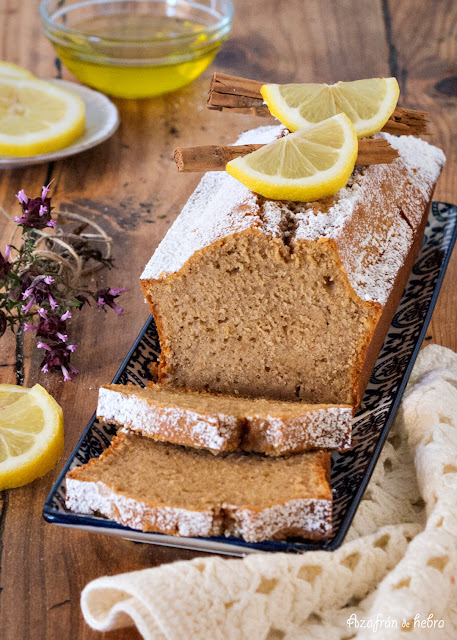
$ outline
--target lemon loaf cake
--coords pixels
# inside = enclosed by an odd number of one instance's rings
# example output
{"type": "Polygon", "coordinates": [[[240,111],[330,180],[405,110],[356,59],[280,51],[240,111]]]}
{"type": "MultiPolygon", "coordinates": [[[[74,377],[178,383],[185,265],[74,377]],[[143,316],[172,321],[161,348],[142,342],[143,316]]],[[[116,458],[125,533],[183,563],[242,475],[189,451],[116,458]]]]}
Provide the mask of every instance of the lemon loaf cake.
{"type": "Polygon", "coordinates": [[[97,417],[104,421],[119,425],[130,431],[162,441],[220,452],[240,449],[277,455],[320,448],[331,449],[348,449],[351,444],[351,433],[352,409],[349,405],[309,405],[302,403],[282,402],[263,399],[251,399],[170,388],[151,383],[147,389],[132,385],[109,384],[100,388],[97,411],[97,417]]]}
{"type": "Polygon", "coordinates": [[[298,536],[314,539],[328,538],[331,532],[332,500],[329,486],[330,454],[325,452],[295,454],[286,458],[275,458],[254,454],[232,453],[216,456],[209,452],[154,441],[139,435],[122,433],[113,438],[113,443],[99,458],[73,470],[66,476],[66,504],[69,509],[82,514],[98,513],[131,528],[182,536],[234,535],[252,542],[290,536],[298,536]]]}
{"type": "MultiPolygon", "coordinates": [[[[161,346],[159,382],[173,386],[253,397],[263,396],[279,400],[358,405],[420,246],[434,187],[446,158],[441,150],[413,136],[385,136],[400,156],[391,164],[356,167],[347,186],[333,196],[310,203],[272,201],[255,194],[224,172],[207,173],[155,252],[142,274],[142,287],[157,324],[161,346]]],[[[281,127],[262,127],[241,135],[238,144],[269,142],[281,134],[281,127]]]]}

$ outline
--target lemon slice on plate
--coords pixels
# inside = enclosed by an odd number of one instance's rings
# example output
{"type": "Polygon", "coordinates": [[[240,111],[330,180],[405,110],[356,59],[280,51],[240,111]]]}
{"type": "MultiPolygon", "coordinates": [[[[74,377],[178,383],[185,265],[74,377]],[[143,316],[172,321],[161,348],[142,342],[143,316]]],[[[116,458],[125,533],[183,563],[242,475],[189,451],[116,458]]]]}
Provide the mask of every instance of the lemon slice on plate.
{"type": "Polygon", "coordinates": [[[0,389],[0,490],[18,487],[46,474],[55,466],[63,451],[64,435],[62,410],[55,400],[38,384],[29,389],[12,385],[1,384],[0,389]]]}
{"type": "Polygon", "coordinates": [[[227,172],[253,191],[268,198],[297,201],[310,201],[334,194],[346,184],[353,170],[358,151],[358,141],[353,125],[346,115],[341,113],[322,122],[283,137],[243,157],[239,157],[229,162],[226,167],[227,172]]]}
{"type": "Polygon", "coordinates": [[[333,85],[321,84],[266,84],[261,87],[261,93],[271,113],[293,132],[328,118],[338,113],[345,113],[352,122],[359,138],[371,135],[381,130],[395,109],[399,95],[399,86],[395,77],[366,79],[349,82],[339,82],[333,85]]]}
{"type": "Polygon", "coordinates": [[[0,77],[26,78],[33,79],[34,75],[29,71],[13,63],[5,62],[0,60],[0,77]]]}
{"type": "Polygon", "coordinates": [[[67,146],[83,133],[85,125],[85,106],[80,97],[51,83],[37,79],[0,77],[0,154],[11,156],[29,156],[52,152],[67,146]]]}

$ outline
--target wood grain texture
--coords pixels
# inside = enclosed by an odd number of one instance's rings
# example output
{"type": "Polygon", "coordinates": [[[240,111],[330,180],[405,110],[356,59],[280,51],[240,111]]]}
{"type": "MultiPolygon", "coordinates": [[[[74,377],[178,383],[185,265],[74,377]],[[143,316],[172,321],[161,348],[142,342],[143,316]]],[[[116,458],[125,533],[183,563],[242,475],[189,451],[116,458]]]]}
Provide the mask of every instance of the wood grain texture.
{"type": "MultiPolygon", "coordinates": [[[[65,419],[65,452],[56,469],[43,479],[0,496],[0,635],[3,640],[86,640],[105,637],[114,640],[140,637],[133,630],[101,635],[90,630],[81,619],[78,596],[86,583],[95,577],[148,567],[178,559],[194,557],[196,553],[157,547],[59,528],[43,522],[41,515],[42,505],[53,483],[93,411],[99,385],[110,381],[148,314],[138,285],[141,270],[200,178],[196,175],[176,173],[172,151],[178,146],[231,143],[242,130],[259,123],[255,117],[206,111],[207,86],[213,70],[270,81],[333,81],[394,74],[402,81],[402,106],[429,110],[434,133],[430,139],[444,148],[449,159],[435,197],[452,202],[457,202],[456,165],[457,96],[456,38],[457,8],[453,0],[429,2],[367,0],[363,5],[357,0],[290,0],[281,4],[275,0],[235,0],[234,31],[210,69],[191,85],[171,95],[153,100],[118,101],[122,124],[116,135],[100,147],[55,164],[0,172],[0,204],[11,211],[16,206],[14,194],[22,187],[33,196],[50,177],[54,179],[54,205],[83,212],[103,224],[114,240],[115,271],[96,274],[96,286],[107,284],[130,287],[121,300],[127,311],[121,318],[87,309],[72,321],[70,339],[80,345],[73,362],[82,371],[73,383],[63,383],[58,376],[39,374],[40,353],[27,341],[26,384],[42,383],[63,407],[65,419]]],[[[39,30],[38,0],[0,0],[0,58],[24,65],[39,76],[56,76],[54,52],[39,30]]],[[[457,261],[454,255],[431,326],[433,339],[457,350],[455,278],[457,274],[457,261]]],[[[0,381],[14,383],[14,344],[11,337],[0,340],[0,381]]],[[[0,247],[11,232],[0,220],[0,247]]],[[[64,69],[64,78],[72,78],[64,69]]]]}
{"type": "MultiPolygon", "coordinates": [[[[387,33],[390,46],[390,71],[399,78],[402,104],[408,107],[430,110],[430,140],[446,152],[447,161],[435,192],[434,199],[453,203],[457,202],[457,180],[456,176],[457,152],[457,4],[451,0],[438,0],[434,3],[390,2],[384,1],[384,12],[388,28],[387,33]]],[[[456,300],[457,256],[454,251],[428,332],[434,342],[457,350],[456,300]]]]}

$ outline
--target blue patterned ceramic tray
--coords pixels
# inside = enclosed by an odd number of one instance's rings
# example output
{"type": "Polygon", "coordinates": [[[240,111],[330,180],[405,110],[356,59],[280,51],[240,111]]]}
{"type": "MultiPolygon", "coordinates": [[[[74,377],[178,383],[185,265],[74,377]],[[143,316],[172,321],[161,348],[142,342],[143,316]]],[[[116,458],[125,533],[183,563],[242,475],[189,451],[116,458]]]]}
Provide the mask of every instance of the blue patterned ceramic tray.
{"type": "MultiPolygon", "coordinates": [[[[117,428],[100,423],[92,418],[46,501],[43,513],[47,521],[61,525],[111,534],[138,541],[233,555],[242,555],[256,551],[276,551],[299,552],[313,549],[334,550],[342,543],[372,473],[405,388],[412,367],[425,334],[457,235],[457,206],[434,201],[431,209],[422,246],[373,372],[363,400],[362,408],[354,419],[353,432],[356,445],[348,453],[332,453],[332,487],[334,499],[333,518],[334,536],[326,541],[310,542],[299,539],[259,543],[248,543],[236,538],[182,538],[136,531],[100,517],[77,515],[65,509],[65,487],[64,478],[69,469],[87,462],[90,458],[97,457],[108,445],[117,428]]],[[[149,378],[148,362],[158,358],[160,347],[152,316],[146,323],[113,381],[145,386],[149,378]]]]}

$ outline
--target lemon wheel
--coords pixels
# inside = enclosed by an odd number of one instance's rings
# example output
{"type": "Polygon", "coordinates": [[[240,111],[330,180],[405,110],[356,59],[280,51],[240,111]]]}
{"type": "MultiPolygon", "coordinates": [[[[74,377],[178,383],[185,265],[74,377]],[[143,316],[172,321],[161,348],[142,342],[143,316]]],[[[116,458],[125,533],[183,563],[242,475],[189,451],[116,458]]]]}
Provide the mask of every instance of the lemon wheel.
{"type": "Polygon", "coordinates": [[[2,77],[0,74],[0,154],[11,156],[31,156],[58,150],[69,145],[83,133],[85,125],[85,104],[78,96],[55,85],[41,80],[24,78],[2,77]]]}

